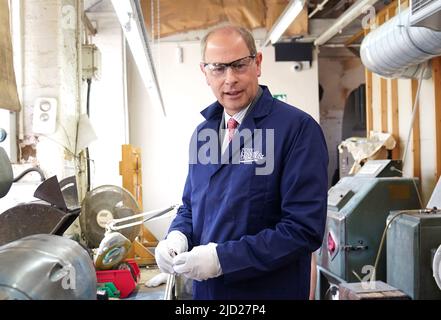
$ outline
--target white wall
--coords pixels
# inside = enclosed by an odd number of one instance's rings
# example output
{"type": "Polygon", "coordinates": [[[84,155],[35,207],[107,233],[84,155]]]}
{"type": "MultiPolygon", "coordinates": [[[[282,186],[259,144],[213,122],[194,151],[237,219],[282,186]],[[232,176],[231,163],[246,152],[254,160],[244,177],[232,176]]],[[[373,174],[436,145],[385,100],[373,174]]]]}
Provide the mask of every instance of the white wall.
{"type": "Polygon", "coordinates": [[[27,0],[21,2],[23,12],[22,21],[23,52],[22,59],[23,76],[22,83],[22,96],[23,120],[23,125],[19,129],[24,135],[20,141],[21,161],[40,165],[48,176],[57,175],[59,180],[73,173],[73,165],[63,146],[73,151],[76,126],[75,119],[79,112],[80,107],[79,72],[78,73],[79,59],[77,46],[79,42],[81,25],[77,24],[77,0],[27,0]],[[36,136],[33,130],[33,107],[36,99],[42,97],[55,98],[58,104],[57,115],[57,130],[54,134],[36,136]],[[29,157],[22,152],[27,146],[37,150],[29,157]]]}
{"type": "Polygon", "coordinates": [[[319,103],[318,90],[319,86],[318,79],[318,62],[316,52],[314,52],[314,59],[310,68],[309,63],[303,62],[304,68],[300,73],[293,70],[294,62],[275,62],[275,52],[273,46],[268,46],[263,51],[263,56],[262,75],[259,82],[268,86],[272,94],[287,94],[288,103],[301,109],[313,116],[318,123],[320,119],[319,110],[319,103]]]}
{"type": "MultiPolygon", "coordinates": [[[[190,137],[197,124],[204,120],[199,112],[216,100],[215,99],[199,68],[200,56],[199,42],[187,42],[179,44],[183,48],[184,58],[184,63],[179,63],[177,57],[177,43],[161,43],[159,56],[157,47],[153,48],[155,58],[160,57],[157,70],[167,113],[167,117],[163,117],[161,107],[152,105],[142,84],[131,55],[128,53],[128,92],[130,119],[130,142],[134,145],[141,147],[143,160],[143,189],[144,209],[149,210],[175,203],[180,203],[184,184],[187,173],[188,153],[188,145],[190,137]]],[[[288,103],[292,104],[306,111],[319,121],[318,81],[317,61],[315,59],[311,68],[298,73],[290,70],[293,63],[287,62],[274,63],[274,47],[268,47],[263,50],[263,62],[261,84],[268,85],[272,94],[287,94],[288,103]]]]}
{"type": "MultiPolygon", "coordinates": [[[[101,75],[99,80],[92,80],[90,98],[90,119],[98,139],[91,144],[89,149],[91,161],[91,189],[107,184],[122,186],[122,179],[119,173],[119,163],[121,159],[121,146],[128,142],[126,123],[124,81],[124,37],[118,20],[114,13],[88,13],[89,19],[96,24],[98,32],[91,40],[97,46],[101,53],[101,75]]],[[[87,87],[84,85],[84,93],[87,87]]]]}
{"type": "Polygon", "coordinates": [[[329,157],[328,174],[328,186],[331,187],[334,174],[339,165],[338,160],[337,146],[342,142],[342,123],[346,101],[352,91],[356,89],[365,82],[364,72],[364,68],[359,58],[353,57],[346,57],[342,58],[319,58],[319,79],[324,91],[322,99],[320,103],[320,123],[324,132],[327,144],[329,157]]]}

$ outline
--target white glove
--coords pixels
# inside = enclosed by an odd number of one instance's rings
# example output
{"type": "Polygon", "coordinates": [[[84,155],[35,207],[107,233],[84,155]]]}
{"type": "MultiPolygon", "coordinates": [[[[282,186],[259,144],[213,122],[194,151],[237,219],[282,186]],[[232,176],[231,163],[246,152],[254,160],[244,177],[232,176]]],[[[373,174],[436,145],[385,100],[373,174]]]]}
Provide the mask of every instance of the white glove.
{"type": "Polygon", "coordinates": [[[188,250],[188,244],[187,239],[185,235],[179,231],[173,229],[168,235],[166,239],[159,242],[155,250],[155,256],[156,262],[161,272],[170,274],[174,273],[172,260],[174,256],[188,250]]]}
{"type": "Polygon", "coordinates": [[[222,272],[216,249],[217,243],[210,243],[208,244],[194,247],[190,252],[185,252],[177,255],[173,260],[173,268],[176,273],[181,274],[188,278],[200,281],[220,276],[222,272]]]}
{"type": "Polygon", "coordinates": [[[145,283],[145,286],[150,287],[156,287],[167,282],[167,279],[169,275],[165,273],[160,273],[158,274],[149,280],[145,283]]]}

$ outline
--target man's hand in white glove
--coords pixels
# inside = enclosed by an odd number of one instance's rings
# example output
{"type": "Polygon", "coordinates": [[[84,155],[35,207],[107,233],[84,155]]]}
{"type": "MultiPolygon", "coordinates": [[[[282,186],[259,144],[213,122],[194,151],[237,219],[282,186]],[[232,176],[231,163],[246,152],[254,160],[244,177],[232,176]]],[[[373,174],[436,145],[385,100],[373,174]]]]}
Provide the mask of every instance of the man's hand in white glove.
{"type": "Polygon", "coordinates": [[[172,260],[174,256],[178,254],[182,253],[188,250],[188,244],[187,239],[185,235],[179,231],[173,229],[168,235],[166,239],[159,242],[155,250],[155,256],[156,262],[159,268],[163,273],[167,273],[172,274],[174,273],[172,260]]]}
{"type": "Polygon", "coordinates": [[[210,243],[208,244],[194,247],[190,252],[185,252],[177,255],[173,260],[173,268],[176,273],[181,274],[188,278],[200,281],[220,276],[222,272],[216,249],[217,243],[210,243]]]}

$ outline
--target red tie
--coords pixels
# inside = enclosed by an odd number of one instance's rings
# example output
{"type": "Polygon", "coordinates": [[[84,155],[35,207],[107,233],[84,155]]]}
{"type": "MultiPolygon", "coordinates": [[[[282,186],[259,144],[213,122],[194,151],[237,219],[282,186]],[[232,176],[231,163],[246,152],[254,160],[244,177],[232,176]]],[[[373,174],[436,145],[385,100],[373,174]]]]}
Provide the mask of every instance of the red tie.
{"type": "Polygon", "coordinates": [[[230,143],[234,135],[236,129],[239,123],[233,118],[230,118],[227,123],[228,133],[229,141],[230,143]]]}

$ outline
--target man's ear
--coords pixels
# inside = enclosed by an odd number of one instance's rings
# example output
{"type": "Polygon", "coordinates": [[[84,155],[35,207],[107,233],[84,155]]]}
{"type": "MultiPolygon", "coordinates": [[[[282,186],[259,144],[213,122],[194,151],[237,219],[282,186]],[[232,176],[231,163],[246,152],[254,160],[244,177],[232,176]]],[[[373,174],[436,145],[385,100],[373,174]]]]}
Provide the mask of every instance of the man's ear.
{"type": "Polygon", "coordinates": [[[207,85],[211,86],[210,85],[207,75],[206,71],[202,63],[200,63],[200,65],[199,65],[201,70],[205,77],[207,84],[207,85]]]}
{"type": "Polygon", "coordinates": [[[263,58],[261,51],[260,53],[259,51],[256,55],[255,62],[256,60],[257,72],[257,76],[260,77],[261,75],[261,66],[263,58]]]}

